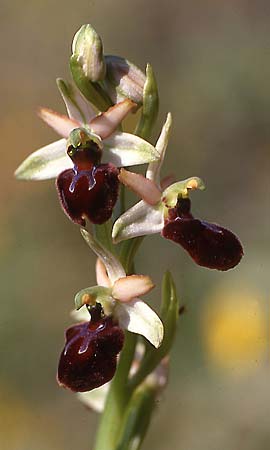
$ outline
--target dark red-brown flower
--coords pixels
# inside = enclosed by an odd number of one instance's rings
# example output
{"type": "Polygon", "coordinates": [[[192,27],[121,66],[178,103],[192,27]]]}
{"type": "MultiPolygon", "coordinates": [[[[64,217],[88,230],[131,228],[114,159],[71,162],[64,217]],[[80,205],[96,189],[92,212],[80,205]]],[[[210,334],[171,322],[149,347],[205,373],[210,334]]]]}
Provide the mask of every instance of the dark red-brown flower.
{"type": "Polygon", "coordinates": [[[101,155],[101,151],[97,143],[93,141],[86,141],[85,143],[77,147],[70,146],[67,151],[74,164],[74,168],[66,170],[60,173],[56,181],[56,185],[62,207],[67,216],[74,222],[85,227],[85,218],[88,218],[92,223],[101,224],[105,222],[111,217],[113,209],[117,200],[119,184],[118,176],[119,170],[112,164],[100,164],[101,155]]]}
{"type": "Polygon", "coordinates": [[[60,357],[57,379],[59,384],[76,392],[82,392],[89,391],[106,383],[112,379],[116,371],[117,357],[123,346],[124,340],[124,334],[122,329],[115,323],[111,317],[96,318],[92,317],[92,321],[83,323],[70,327],[66,332],[66,343],[60,357]]]}
{"type": "Polygon", "coordinates": [[[56,182],[57,189],[63,210],[72,221],[80,225],[85,226],[85,216],[93,223],[100,224],[104,223],[111,217],[114,206],[117,200],[119,183],[118,178],[118,169],[111,164],[103,164],[86,171],[80,171],[75,168],[66,170],[59,175],[56,182]]]}
{"type": "Polygon", "coordinates": [[[162,232],[162,236],[179,244],[184,248],[198,265],[214,269],[225,271],[234,267],[239,263],[243,255],[243,249],[241,244],[237,237],[230,231],[224,228],[219,225],[210,223],[194,218],[190,211],[191,203],[189,198],[180,198],[176,207],[169,210],[169,214],[162,232]]]}

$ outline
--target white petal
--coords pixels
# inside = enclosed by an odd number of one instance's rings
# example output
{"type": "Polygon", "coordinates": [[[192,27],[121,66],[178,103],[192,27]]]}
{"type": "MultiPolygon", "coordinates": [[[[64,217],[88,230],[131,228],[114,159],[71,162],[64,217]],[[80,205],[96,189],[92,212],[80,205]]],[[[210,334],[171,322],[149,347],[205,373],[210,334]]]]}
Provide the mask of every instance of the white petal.
{"type": "Polygon", "coordinates": [[[93,132],[101,137],[101,139],[105,139],[111,135],[117,128],[130,111],[137,107],[135,103],[128,99],[127,99],[111,107],[106,111],[95,117],[90,123],[90,127],[93,132]]]}
{"type": "Polygon", "coordinates": [[[144,202],[145,201],[141,201],[128,210],[121,216],[117,220],[114,224],[112,232],[112,236],[115,243],[117,243],[123,240],[129,239],[134,237],[159,233],[161,232],[164,226],[164,220],[162,212],[159,207],[152,207],[144,202]]]}
{"type": "Polygon", "coordinates": [[[15,176],[19,179],[28,180],[43,180],[57,177],[62,171],[73,167],[73,163],[66,153],[66,139],[61,139],[50,144],[36,151],[27,157],[15,172],[15,176]]]}
{"type": "Polygon", "coordinates": [[[95,112],[91,105],[81,94],[78,89],[70,84],[59,78],[57,80],[57,85],[65,103],[68,114],[71,119],[74,119],[82,124],[86,124],[95,117],[95,112]]]}
{"type": "Polygon", "coordinates": [[[119,279],[114,283],[112,291],[112,296],[116,299],[122,302],[128,302],[136,297],[138,297],[147,293],[154,288],[154,284],[149,276],[139,275],[130,275],[119,279]]]}
{"type": "Polygon", "coordinates": [[[87,243],[94,252],[101,260],[105,266],[111,283],[112,285],[117,279],[127,276],[120,262],[106,249],[95,239],[93,235],[86,230],[81,227],[81,233],[83,237],[87,243]]]}
{"type": "Polygon", "coordinates": [[[103,155],[102,162],[112,162],[115,166],[120,167],[138,165],[148,163],[159,159],[159,155],[154,146],[149,143],[141,138],[132,134],[119,132],[116,132],[109,138],[104,141],[104,151],[103,155]]]}
{"type": "Polygon", "coordinates": [[[100,258],[97,258],[96,265],[96,278],[98,285],[108,287],[112,286],[111,285],[106,269],[103,263],[100,258]]]}
{"type": "Polygon", "coordinates": [[[74,309],[75,310],[72,310],[70,314],[73,319],[78,322],[84,322],[89,321],[90,317],[89,313],[85,305],[78,310],[74,309]]]}
{"type": "Polygon", "coordinates": [[[88,392],[78,393],[77,395],[80,401],[85,404],[85,406],[91,409],[96,412],[100,413],[103,412],[106,400],[110,385],[110,382],[88,392]]]}
{"type": "Polygon", "coordinates": [[[131,172],[124,169],[121,169],[119,176],[119,181],[129,188],[146,202],[150,205],[156,205],[160,201],[161,197],[161,192],[158,188],[156,184],[152,181],[144,177],[143,175],[131,172]]]}
{"type": "Polygon", "coordinates": [[[146,174],[146,177],[151,180],[154,181],[160,186],[160,174],[161,166],[162,166],[170,135],[171,128],[172,122],[172,118],[171,113],[168,113],[166,121],[163,127],[160,135],[155,147],[158,152],[160,156],[160,157],[159,161],[149,164],[146,174]]]}
{"type": "Polygon", "coordinates": [[[40,108],[38,112],[39,117],[52,128],[61,136],[67,138],[72,130],[81,126],[81,124],[77,121],[66,116],[53,111],[47,108],[40,108]]]}
{"type": "Polygon", "coordinates": [[[127,303],[122,303],[118,302],[114,310],[114,314],[118,319],[120,327],[132,332],[137,333],[143,336],[153,345],[157,348],[160,346],[162,341],[164,332],[163,325],[160,319],[156,313],[145,303],[137,298],[127,303]]]}

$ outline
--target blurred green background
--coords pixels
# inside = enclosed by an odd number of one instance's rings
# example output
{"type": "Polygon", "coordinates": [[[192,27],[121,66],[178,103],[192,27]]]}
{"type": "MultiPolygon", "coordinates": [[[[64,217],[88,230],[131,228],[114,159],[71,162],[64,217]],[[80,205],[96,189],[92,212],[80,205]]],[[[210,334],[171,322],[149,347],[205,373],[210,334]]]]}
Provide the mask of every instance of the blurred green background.
{"type": "Polygon", "coordinates": [[[180,248],[156,235],[147,239],[137,258],[138,272],[150,274],[158,286],[148,301],[158,308],[161,276],[167,268],[172,270],[182,302],[187,305],[187,313],[181,317],[175,348],[171,360],[170,384],[159,403],[144,449],[201,450],[265,450],[270,448],[269,319],[269,252],[270,88],[270,2],[265,0],[197,1],[193,0],[79,1],[30,0],[23,2],[2,0],[0,21],[1,75],[0,95],[1,159],[2,163],[0,201],[1,298],[0,333],[1,368],[0,373],[0,450],[85,450],[92,447],[98,416],[85,410],[74,395],[58,387],[55,378],[58,356],[64,341],[64,330],[71,322],[69,315],[76,291],[94,283],[94,260],[76,229],[60,210],[53,182],[18,182],[13,179],[13,171],[30,152],[56,139],[56,135],[38,120],[35,111],[40,104],[64,113],[64,108],[55,84],[56,76],[68,78],[68,59],[73,36],[82,23],[91,23],[103,37],[105,52],[125,56],[143,69],[148,61],[153,65],[160,88],[161,107],[156,136],[168,110],[173,113],[174,125],[164,173],[174,173],[180,180],[189,176],[201,176],[207,184],[206,192],[193,194],[193,213],[201,218],[227,226],[240,236],[245,249],[245,258],[236,269],[227,273],[216,273],[196,266],[180,248]]]}

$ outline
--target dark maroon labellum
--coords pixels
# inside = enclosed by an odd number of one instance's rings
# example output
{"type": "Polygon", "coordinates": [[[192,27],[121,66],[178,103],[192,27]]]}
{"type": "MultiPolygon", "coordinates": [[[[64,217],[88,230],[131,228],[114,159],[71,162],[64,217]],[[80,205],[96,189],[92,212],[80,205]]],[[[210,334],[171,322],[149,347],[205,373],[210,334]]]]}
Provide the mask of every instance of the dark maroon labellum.
{"type": "Polygon", "coordinates": [[[89,169],[80,169],[76,166],[72,169],[66,170],[59,175],[56,181],[56,185],[61,204],[64,211],[72,221],[82,226],[86,226],[85,217],[87,217],[92,223],[101,224],[105,222],[111,217],[113,209],[117,200],[119,184],[118,176],[119,170],[111,164],[101,164],[97,166],[93,166],[89,169]]]}
{"type": "Polygon", "coordinates": [[[66,332],[66,343],[60,357],[57,379],[59,384],[76,392],[82,392],[89,391],[106,383],[112,379],[116,371],[117,357],[123,346],[124,340],[124,334],[122,329],[118,325],[114,323],[111,317],[105,317],[100,319],[76,325],[69,328],[66,332]]]}
{"type": "Polygon", "coordinates": [[[190,199],[179,199],[176,207],[169,210],[169,215],[162,232],[163,237],[171,240],[181,245],[189,254],[197,264],[209,268],[225,271],[234,267],[239,263],[243,255],[243,249],[241,244],[237,237],[230,231],[216,224],[210,223],[193,218],[190,210],[191,204],[190,199]]]}

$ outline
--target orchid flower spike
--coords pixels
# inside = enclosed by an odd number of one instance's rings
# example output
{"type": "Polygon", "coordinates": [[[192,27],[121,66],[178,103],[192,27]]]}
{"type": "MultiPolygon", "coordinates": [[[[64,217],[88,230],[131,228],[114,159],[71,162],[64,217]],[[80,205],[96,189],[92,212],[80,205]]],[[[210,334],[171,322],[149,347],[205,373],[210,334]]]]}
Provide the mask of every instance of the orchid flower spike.
{"type": "Polygon", "coordinates": [[[149,143],[134,135],[116,130],[122,121],[138,105],[127,99],[110,108],[106,112],[96,115],[90,103],[85,100],[78,90],[67,84],[62,80],[58,80],[58,86],[67,108],[68,116],[62,115],[46,108],[41,108],[38,115],[63,138],[31,153],[15,172],[17,178],[25,180],[43,180],[57,177],[56,184],[61,204],[68,217],[76,223],[85,226],[85,217],[94,223],[103,223],[109,219],[117,199],[118,191],[118,167],[130,166],[147,163],[158,160],[159,155],[154,147],[149,143]]]}
{"type": "Polygon", "coordinates": [[[139,236],[160,233],[163,237],[181,245],[198,265],[219,270],[229,270],[238,264],[243,254],[243,248],[237,237],[230,231],[218,225],[195,219],[190,212],[191,204],[189,197],[189,191],[196,189],[204,190],[204,184],[200,178],[194,177],[174,183],[163,189],[160,180],[160,172],[168,142],[172,123],[171,114],[168,114],[167,119],[156,145],[156,149],[160,156],[159,161],[150,163],[145,177],[122,169],[119,176],[120,181],[140,196],[142,200],[136,204],[117,219],[113,227],[112,236],[115,243],[139,236]]]}

